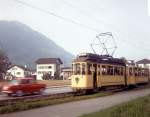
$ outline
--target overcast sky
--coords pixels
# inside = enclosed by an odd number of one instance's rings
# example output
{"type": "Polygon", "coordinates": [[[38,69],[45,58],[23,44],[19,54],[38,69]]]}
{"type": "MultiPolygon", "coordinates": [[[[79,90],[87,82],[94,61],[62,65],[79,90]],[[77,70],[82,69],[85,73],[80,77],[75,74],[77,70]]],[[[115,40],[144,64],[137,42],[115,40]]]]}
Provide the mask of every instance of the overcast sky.
{"type": "Polygon", "coordinates": [[[41,11],[27,6],[20,3],[15,0],[0,0],[0,20],[10,20],[8,21],[16,20],[21,22],[29,26],[33,29],[39,32],[48,37],[66,50],[70,52],[75,55],[81,52],[92,52],[90,45],[91,43],[99,33],[108,32],[112,32],[117,44],[117,50],[114,56],[121,57],[123,56],[129,59],[133,59],[150,58],[150,16],[148,16],[148,0],[19,0],[32,5],[39,8],[55,14],[67,19],[72,20],[70,21],[62,19],[41,11]],[[77,24],[70,22],[72,21],[76,22],[77,24]]]}

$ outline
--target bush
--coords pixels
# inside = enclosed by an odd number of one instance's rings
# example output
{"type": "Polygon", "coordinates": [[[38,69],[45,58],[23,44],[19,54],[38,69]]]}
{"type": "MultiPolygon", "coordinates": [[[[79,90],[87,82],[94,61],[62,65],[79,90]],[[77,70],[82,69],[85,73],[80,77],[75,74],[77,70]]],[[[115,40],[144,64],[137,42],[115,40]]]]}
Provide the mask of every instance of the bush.
{"type": "Polygon", "coordinates": [[[52,74],[46,73],[45,73],[42,78],[44,80],[50,80],[54,78],[50,75],[52,74]]]}

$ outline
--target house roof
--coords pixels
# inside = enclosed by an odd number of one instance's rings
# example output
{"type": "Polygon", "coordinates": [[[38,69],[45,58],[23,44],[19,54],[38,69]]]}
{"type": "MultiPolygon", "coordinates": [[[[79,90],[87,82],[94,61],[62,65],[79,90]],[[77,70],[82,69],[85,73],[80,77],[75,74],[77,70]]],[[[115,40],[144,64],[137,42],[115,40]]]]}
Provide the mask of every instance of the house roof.
{"type": "Polygon", "coordinates": [[[16,66],[26,71],[30,71],[32,70],[28,68],[20,65],[13,65],[11,68],[15,66],[16,66]]]}
{"type": "Polygon", "coordinates": [[[63,67],[62,66],[61,71],[72,71],[72,68],[70,67],[63,67]]]}
{"type": "Polygon", "coordinates": [[[142,59],[142,60],[135,62],[138,64],[150,64],[150,60],[148,59],[142,59]]]}
{"type": "Polygon", "coordinates": [[[128,65],[135,66],[135,64],[134,60],[127,60],[126,63],[128,65]]]}
{"type": "Polygon", "coordinates": [[[63,64],[63,63],[60,58],[40,58],[35,62],[38,64],[63,64]]]}
{"type": "Polygon", "coordinates": [[[60,69],[71,69],[71,67],[63,67],[60,69]]]}
{"type": "Polygon", "coordinates": [[[72,68],[70,67],[65,67],[61,68],[61,71],[64,72],[71,72],[72,70],[72,68]]]}

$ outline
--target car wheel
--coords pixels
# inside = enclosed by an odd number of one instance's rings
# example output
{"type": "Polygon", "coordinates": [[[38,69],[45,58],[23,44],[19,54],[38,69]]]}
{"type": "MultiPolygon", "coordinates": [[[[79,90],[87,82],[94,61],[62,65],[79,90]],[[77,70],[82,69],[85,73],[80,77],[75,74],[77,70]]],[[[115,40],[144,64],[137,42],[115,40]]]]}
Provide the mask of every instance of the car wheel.
{"type": "Polygon", "coordinates": [[[43,88],[42,87],[39,91],[40,94],[44,94],[45,89],[43,88]]]}
{"type": "Polygon", "coordinates": [[[18,90],[17,92],[16,90],[16,95],[19,97],[23,96],[23,91],[22,90],[18,90]]]}

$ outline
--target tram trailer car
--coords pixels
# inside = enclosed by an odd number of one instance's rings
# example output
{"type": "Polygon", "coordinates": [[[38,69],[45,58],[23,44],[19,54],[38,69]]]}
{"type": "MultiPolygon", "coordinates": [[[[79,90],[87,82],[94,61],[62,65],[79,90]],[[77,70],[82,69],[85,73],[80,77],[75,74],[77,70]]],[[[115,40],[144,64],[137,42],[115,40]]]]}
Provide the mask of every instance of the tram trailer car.
{"type": "Polygon", "coordinates": [[[149,70],[145,68],[135,67],[135,65],[127,63],[124,59],[114,58],[110,56],[104,55],[100,55],[88,53],[86,53],[78,56],[77,57],[73,62],[72,67],[73,71],[72,80],[72,87],[74,91],[84,91],[95,90],[100,89],[106,87],[123,87],[136,86],[139,84],[148,83],[149,81],[149,77],[148,79],[149,74],[149,70]]]}

